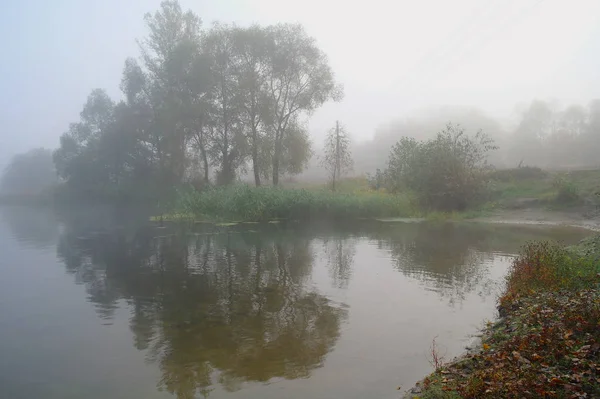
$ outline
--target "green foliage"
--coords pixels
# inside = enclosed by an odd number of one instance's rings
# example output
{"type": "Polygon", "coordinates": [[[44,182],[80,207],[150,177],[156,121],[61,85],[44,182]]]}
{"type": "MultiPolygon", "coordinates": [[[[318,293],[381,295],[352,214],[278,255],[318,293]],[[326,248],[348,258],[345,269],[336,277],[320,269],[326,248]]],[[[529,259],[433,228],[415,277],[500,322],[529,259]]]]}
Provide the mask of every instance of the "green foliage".
{"type": "Polygon", "coordinates": [[[386,179],[389,189],[396,192],[408,189],[414,191],[422,207],[429,210],[440,210],[444,211],[463,210],[482,198],[485,190],[488,177],[487,153],[495,148],[493,141],[480,131],[472,137],[466,135],[464,130],[458,125],[448,124],[445,130],[439,133],[435,139],[421,142],[411,138],[403,138],[394,146],[390,155],[386,179]]]}
{"type": "Polygon", "coordinates": [[[582,240],[578,245],[567,248],[574,253],[579,256],[591,259],[595,262],[600,262],[600,235],[594,235],[596,236],[589,237],[582,240]]]}
{"type": "Polygon", "coordinates": [[[600,270],[600,266],[589,257],[574,256],[571,251],[552,242],[532,242],[524,246],[519,257],[514,261],[507,278],[507,287],[505,295],[499,300],[502,307],[519,296],[531,294],[532,290],[549,290],[576,289],[588,285],[596,279],[596,275],[600,270]]]}
{"type": "Polygon", "coordinates": [[[581,199],[578,187],[575,184],[569,177],[563,174],[559,174],[555,176],[552,184],[554,189],[556,190],[555,202],[558,204],[565,205],[573,204],[577,203],[581,201],[581,199]]]}
{"type": "MultiPolygon", "coordinates": [[[[526,208],[545,207],[556,208],[581,207],[589,215],[595,215],[599,208],[600,196],[596,193],[600,192],[600,170],[585,170],[583,171],[574,171],[567,173],[543,171],[544,175],[539,178],[528,177],[503,179],[507,175],[501,174],[503,178],[497,178],[496,171],[491,173],[492,179],[489,184],[489,198],[498,208],[526,208]]],[[[539,172],[531,172],[536,175],[539,172]]]]}
{"type": "Polygon", "coordinates": [[[335,128],[330,129],[325,139],[324,156],[321,160],[321,164],[328,172],[332,190],[336,191],[336,183],[346,174],[352,170],[353,163],[350,146],[351,142],[350,138],[344,127],[340,125],[337,121],[335,128]]]}
{"type": "Polygon", "coordinates": [[[439,378],[430,378],[427,382],[427,389],[421,394],[413,396],[413,398],[418,399],[461,399],[461,397],[457,392],[447,391],[442,383],[443,375],[435,373],[437,374],[433,374],[439,378]]]}
{"type": "Polygon", "coordinates": [[[183,214],[191,214],[198,218],[210,220],[256,221],[264,221],[283,218],[292,219],[326,218],[327,219],[408,216],[412,214],[409,199],[404,196],[379,193],[336,193],[325,190],[285,189],[273,187],[252,187],[244,185],[235,185],[227,187],[210,189],[202,192],[190,191],[180,193],[179,201],[176,207],[176,213],[183,214]]]}

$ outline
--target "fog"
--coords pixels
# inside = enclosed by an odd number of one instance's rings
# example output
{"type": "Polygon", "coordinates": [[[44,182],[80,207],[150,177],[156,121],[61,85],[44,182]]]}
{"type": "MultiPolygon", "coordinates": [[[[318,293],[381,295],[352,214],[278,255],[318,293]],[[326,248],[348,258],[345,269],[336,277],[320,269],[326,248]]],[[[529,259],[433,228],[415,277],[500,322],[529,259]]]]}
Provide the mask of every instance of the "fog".
{"type": "MultiPolygon", "coordinates": [[[[308,118],[308,129],[315,148],[321,146],[326,131],[338,120],[343,121],[355,142],[368,142],[375,137],[388,147],[394,141],[387,132],[417,119],[422,120],[426,110],[433,110],[431,128],[446,122],[443,109],[451,108],[484,116],[481,124],[457,120],[471,129],[510,131],[519,121],[520,111],[536,99],[550,100],[564,108],[572,104],[588,105],[598,94],[597,72],[600,67],[600,3],[596,1],[454,1],[374,1],[350,3],[341,1],[223,0],[217,1],[181,0],[182,8],[192,10],[202,19],[204,29],[213,21],[232,22],[245,26],[255,23],[265,25],[280,22],[300,22],[327,56],[336,78],[344,87],[345,96],[342,102],[328,102],[308,118]]],[[[4,56],[0,71],[0,88],[2,92],[0,165],[5,165],[13,155],[38,147],[57,148],[59,138],[78,117],[82,105],[93,88],[104,88],[113,99],[122,97],[119,88],[124,61],[127,57],[140,55],[137,40],[147,35],[142,15],[159,8],[160,0],[84,2],[72,0],[52,2],[28,0],[8,0],[0,4],[0,26],[4,56]]],[[[360,170],[381,165],[381,161],[365,159],[357,162],[360,170]]]]}

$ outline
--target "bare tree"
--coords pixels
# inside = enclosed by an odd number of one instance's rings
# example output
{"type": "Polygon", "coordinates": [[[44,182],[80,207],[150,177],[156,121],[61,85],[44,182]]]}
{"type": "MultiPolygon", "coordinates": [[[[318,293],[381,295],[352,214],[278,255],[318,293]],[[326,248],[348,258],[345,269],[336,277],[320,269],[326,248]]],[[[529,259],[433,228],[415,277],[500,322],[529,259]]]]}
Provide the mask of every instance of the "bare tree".
{"type": "Polygon", "coordinates": [[[339,182],[340,178],[352,170],[353,166],[353,161],[350,148],[351,142],[350,138],[344,127],[342,126],[336,120],[336,126],[329,131],[325,141],[324,156],[321,161],[322,166],[329,172],[332,190],[335,191],[337,182],[339,182]]]}

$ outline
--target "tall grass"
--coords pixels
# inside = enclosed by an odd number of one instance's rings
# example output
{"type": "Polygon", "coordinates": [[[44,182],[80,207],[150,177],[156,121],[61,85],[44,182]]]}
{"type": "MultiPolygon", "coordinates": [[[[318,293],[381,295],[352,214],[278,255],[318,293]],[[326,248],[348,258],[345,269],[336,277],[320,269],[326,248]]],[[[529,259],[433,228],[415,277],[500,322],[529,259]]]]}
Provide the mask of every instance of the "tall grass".
{"type": "Polygon", "coordinates": [[[210,220],[251,221],[263,221],[275,219],[349,218],[392,217],[409,216],[413,214],[409,197],[405,195],[396,195],[374,192],[350,193],[337,193],[325,190],[288,189],[269,187],[252,187],[244,185],[237,185],[221,188],[215,188],[200,192],[190,191],[180,193],[176,208],[177,214],[187,214],[199,219],[210,220]]]}
{"type": "Polygon", "coordinates": [[[504,307],[519,297],[541,291],[574,290],[592,286],[598,281],[598,272],[600,272],[600,264],[590,256],[580,256],[576,250],[570,250],[555,243],[547,242],[533,242],[525,245],[519,257],[515,259],[507,277],[507,285],[505,294],[500,298],[500,308],[504,307]]]}

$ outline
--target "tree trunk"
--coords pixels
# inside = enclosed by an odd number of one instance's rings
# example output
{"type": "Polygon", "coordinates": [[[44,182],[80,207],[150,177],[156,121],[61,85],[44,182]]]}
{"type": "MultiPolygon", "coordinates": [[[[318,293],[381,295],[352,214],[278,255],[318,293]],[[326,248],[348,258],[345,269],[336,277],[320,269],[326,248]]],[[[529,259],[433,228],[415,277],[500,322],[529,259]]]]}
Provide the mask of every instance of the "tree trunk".
{"type": "Polygon", "coordinates": [[[332,179],[332,191],[335,191],[336,188],[335,185],[336,178],[335,167],[333,172],[332,179]]]}
{"type": "Polygon", "coordinates": [[[273,160],[273,186],[278,186],[279,182],[279,174],[280,162],[280,158],[282,147],[280,140],[276,138],[275,148],[273,160]]]}
{"type": "Polygon", "coordinates": [[[204,180],[205,184],[209,184],[209,165],[208,160],[205,149],[203,148],[201,149],[201,153],[204,169],[204,180]]]}
{"type": "Polygon", "coordinates": [[[341,170],[340,147],[339,124],[338,120],[337,122],[336,120],[336,139],[335,158],[335,162],[333,178],[333,184],[332,186],[334,192],[335,190],[336,177],[338,180],[341,174],[341,170]]]}
{"type": "Polygon", "coordinates": [[[202,126],[196,130],[193,137],[200,151],[201,160],[203,164],[204,178],[204,183],[209,185],[210,179],[210,175],[208,158],[206,148],[205,138],[205,134],[202,130],[202,126]]]}
{"type": "Polygon", "coordinates": [[[279,182],[279,159],[277,155],[275,155],[273,161],[273,176],[272,183],[273,181],[273,186],[278,186],[279,182]]]}
{"type": "Polygon", "coordinates": [[[223,151],[222,155],[223,155],[222,165],[221,172],[220,181],[220,185],[229,185],[233,180],[233,176],[231,164],[230,153],[227,151],[223,151]]]}
{"type": "Polygon", "coordinates": [[[261,185],[260,176],[260,172],[258,158],[258,144],[256,128],[253,128],[252,139],[253,140],[252,147],[252,154],[253,170],[254,174],[255,184],[257,187],[261,185]]]}

